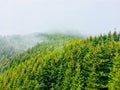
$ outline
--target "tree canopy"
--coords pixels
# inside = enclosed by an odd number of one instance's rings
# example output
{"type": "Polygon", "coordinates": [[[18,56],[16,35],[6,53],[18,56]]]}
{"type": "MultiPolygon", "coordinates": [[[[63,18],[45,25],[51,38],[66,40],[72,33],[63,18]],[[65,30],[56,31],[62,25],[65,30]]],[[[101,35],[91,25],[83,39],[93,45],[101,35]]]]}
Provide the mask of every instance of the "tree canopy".
{"type": "Polygon", "coordinates": [[[94,37],[86,38],[86,39],[66,37],[60,36],[59,35],[55,36],[56,38],[51,37],[51,40],[46,42],[41,43],[30,49],[16,56],[4,65],[6,65],[6,69],[3,65],[1,68],[0,79],[0,90],[9,90],[13,89],[17,90],[21,90],[25,89],[30,90],[120,90],[120,34],[116,32],[112,33],[110,32],[106,35],[102,35],[94,37]]]}

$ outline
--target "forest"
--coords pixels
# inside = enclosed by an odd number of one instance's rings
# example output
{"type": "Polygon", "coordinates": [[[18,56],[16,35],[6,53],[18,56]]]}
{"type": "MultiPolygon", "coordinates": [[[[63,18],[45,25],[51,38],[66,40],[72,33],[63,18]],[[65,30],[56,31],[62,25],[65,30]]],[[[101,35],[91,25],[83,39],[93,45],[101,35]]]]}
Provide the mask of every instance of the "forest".
{"type": "MultiPolygon", "coordinates": [[[[26,49],[22,49],[22,52],[18,52],[13,46],[12,53],[9,46],[5,46],[8,44],[4,43],[2,45],[1,41],[4,42],[2,37],[0,37],[0,48],[4,49],[0,51],[0,90],[120,90],[120,33],[116,32],[110,32],[107,34],[103,34],[96,36],[92,36],[85,38],[85,37],[60,34],[42,34],[42,36],[46,39],[39,43],[39,42],[35,45],[26,49]],[[5,47],[6,48],[1,48],[4,46],[5,47]]],[[[41,34],[39,35],[38,33],[38,37],[40,38],[41,34]]],[[[26,45],[30,43],[24,43],[26,45]]],[[[20,45],[19,47],[16,48],[20,48],[20,45]]]]}

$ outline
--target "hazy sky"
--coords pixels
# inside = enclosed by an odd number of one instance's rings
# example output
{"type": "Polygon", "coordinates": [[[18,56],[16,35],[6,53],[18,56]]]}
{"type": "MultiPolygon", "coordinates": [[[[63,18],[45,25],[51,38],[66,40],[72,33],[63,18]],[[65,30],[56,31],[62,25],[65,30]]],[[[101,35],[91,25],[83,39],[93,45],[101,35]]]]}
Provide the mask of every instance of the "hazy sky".
{"type": "Polygon", "coordinates": [[[116,27],[118,32],[120,29],[120,0],[0,0],[0,34],[4,35],[9,34],[24,34],[36,32],[45,32],[47,31],[52,32],[52,31],[56,32],[60,31],[65,32],[73,31],[74,33],[77,32],[84,34],[91,34],[93,35],[101,33],[105,33],[111,30],[112,32],[116,27]]]}

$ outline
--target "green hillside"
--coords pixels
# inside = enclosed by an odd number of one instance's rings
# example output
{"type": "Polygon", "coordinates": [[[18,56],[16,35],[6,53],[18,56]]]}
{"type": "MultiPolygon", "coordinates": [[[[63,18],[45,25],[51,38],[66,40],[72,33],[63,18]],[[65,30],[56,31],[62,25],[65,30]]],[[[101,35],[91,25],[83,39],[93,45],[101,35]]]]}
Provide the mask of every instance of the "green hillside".
{"type": "Polygon", "coordinates": [[[20,35],[4,36],[0,36],[0,63],[4,62],[5,60],[9,60],[9,59],[14,57],[16,54],[21,53],[25,51],[30,48],[31,48],[37,44],[38,43],[54,40],[56,42],[55,40],[58,40],[66,38],[71,38],[76,37],[75,35],[59,34],[60,33],[56,34],[48,34],[42,33],[44,34],[38,33],[33,33],[35,34],[24,35],[20,35]]]}
{"type": "Polygon", "coordinates": [[[77,38],[73,36],[55,35],[48,35],[49,39],[49,40],[46,41],[36,45],[37,46],[33,47],[22,53],[17,55],[13,58],[4,63],[6,64],[1,65],[0,82],[0,90],[120,90],[120,36],[117,32],[111,33],[110,32],[106,35],[101,35],[96,37],[92,37],[85,39],[81,39],[77,37],[77,38]]]}
{"type": "MultiPolygon", "coordinates": [[[[50,51],[49,52],[53,50],[55,48],[60,49],[58,50],[62,50],[63,45],[69,43],[71,39],[76,38],[80,38],[79,36],[75,36],[64,34],[34,34],[33,37],[34,35],[33,39],[35,39],[35,37],[39,40],[40,40],[39,43],[35,43],[37,44],[32,48],[30,48],[26,51],[25,52],[23,48],[21,48],[25,43],[23,43],[23,45],[22,42],[20,43],[22,44],[20,47],[20,45],[18,46],[13,43],[14,44],[12,44],[14,48],[11,50],[10,51],[11,46],[8,45],[10,44],[6,41],[7,44],[4,43],[4,46],[8,46],[8,48],[0,46],[3,50],[2,49],[0,53],[1,55],[2,56],[0,60],[1,61],[0,66],[0,72],[5,72],[3,71],[7,70],[8,67],[11,67],[11,64],[13,68],[14,65],[18,65],[21,61],[22,62],[26,61],[26,57],[28,59],[32,57],[36,57],[37,54],[42,52],[43,54],[43,51],[46,55],[46,51],[50,51]],[[18,51],[20,50],[17,51],[15,47],[17,47],[22,50],[18,51]],[[44,41],[40,42],[42,40],[44,41]],[[2,58],[3,57],[5,58],[2,58]]],[[[24,40],[23,38],[25,37],[21,37],[21,39],[16,41],[15,39],[16,44],[18,41],[18,45],[20,40],[21,40],[25,41],[24,40]]],[[[20,36],[16,36],[17,38],[20,36]]],[[[15,38],[12,39],[12,40],[13,41],[15,38]]],[[[28,40],[28,41],[32,41],[30,40],[32,39],[28,40]]],[[[26,49],[28,48],[23,47],[26,49]]],[[[26,36],[27,38],[29,37],[27,36],[26,36]]],[[[2,40],[4,40],[3,38],[2,40]]],[[[27,43],[26,41],[26,43],[26,45],[27,43]]]]}

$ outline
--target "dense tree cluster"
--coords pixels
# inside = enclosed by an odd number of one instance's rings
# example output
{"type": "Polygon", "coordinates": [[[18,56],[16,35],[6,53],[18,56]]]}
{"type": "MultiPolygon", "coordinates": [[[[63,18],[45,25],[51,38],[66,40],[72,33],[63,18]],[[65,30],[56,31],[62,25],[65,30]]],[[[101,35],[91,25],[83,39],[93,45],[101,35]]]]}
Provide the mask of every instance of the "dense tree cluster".
{"type": "MultiPolygon", "coordinates": [[[[75,38],[76,37],[60,34],[35,34],[36,35],[35,37],[39,39],[39,40],[43,39],[39,37],[43,37],[47,39],[44,39],[44,40],[33,47],[28,49],[27,51],[24,51],[24,49],[20,47],[23,47],[25,43],[24,43],[20,46],[14,45],[14,43],[12,44],[13,48],[14,49],[10,49],[11,47],[7,41],[2,38],[0,42],[1,43],[0,46],[1,49],[0,50],[1,50],[0,55],[0,72],[4,72],[8,67],[14,67],[16,65],[20,64],[20,63],[25,61],[32,57],[36,57],[37,54],[41,52],[46,54],[49,50],[49,52],[53,50],[55,48],[57,48],[62,49],[63,45],[64,44],[66,43],[67,44],[71,38],[75,38]],[[17,51],[15,47],[17,47],[21,49],[19,52],[19,50],[17,51]],[[5,41],[5,43],[2,43],[2,41],[5,41]],[[4,45],[1,45],[2,44],[4,45]]],[[[20,42],[21,39],[17,41],[13,39],[16,39],[14,38],[11,40],[16,42],[15,43],[19,42],[21,43],[23,42],[20,42]]],[[[19,38],[19,36],[15,36],[18,38],[19,38]]],[[[33,35],[34,37],[34,33],[33,35]]],[[[26,37],[28,37],[27,35],[26,37]]]]}
{"type": "Polygon", "coordinates": [[[39,44],[31,49],[15,57],[14,59],[10,60],[10,63],[7,63],[7,68],[1,72],[0,77],[0,90],[12,90],[10,89],[19,90],[50,90],[120,90],[120,35],[116,32],[112,33],[110,32],[106,35],[102,35],[95,37],[91,37],[84,40],[83,39],[75,38],[69,38],[60,36],[57,36],[58,38],[51,39],[51,42],[46,42],[39,44]]]}

